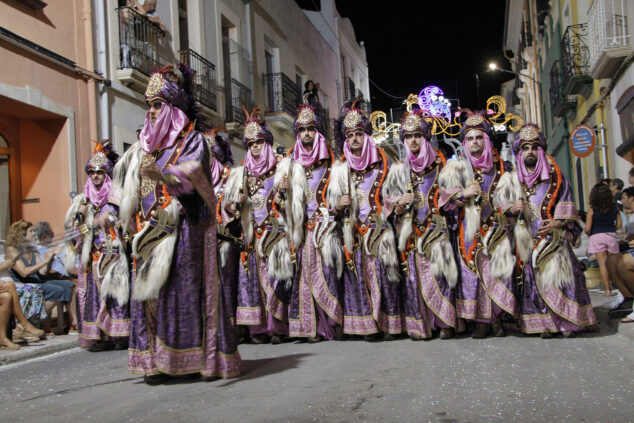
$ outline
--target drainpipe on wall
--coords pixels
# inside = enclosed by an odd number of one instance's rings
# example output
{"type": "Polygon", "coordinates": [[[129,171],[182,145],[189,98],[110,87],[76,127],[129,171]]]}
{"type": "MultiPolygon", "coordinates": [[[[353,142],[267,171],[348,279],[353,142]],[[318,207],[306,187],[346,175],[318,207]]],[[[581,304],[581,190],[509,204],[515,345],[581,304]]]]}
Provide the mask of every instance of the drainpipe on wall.
{"type": "Polygon", "coordinates": [[[109,91],[108,87],[110,86],[109,73],[107,58],[107,46],[106,37],[107,19],[105,11],[105,1],[101,0],[95,0],[96,8],[95,7],[96,20],[95,26],[97,37],[97,60],[98,70],[106,81],[100,84],[99,121],[100,127],[99,134],[101,139],[111,139],[111,134],[109,104],[109,91]]]}
{"type": "MultiPolygon", "coordinates": [[[[84,26],[85,40],[86,68],[90,68],[94,66],[94,56],[92,30],[92,11],[91,0],[84,0],[83,14],[82,18],[84,26]]],[[[88,91],[88,107],[89,135],[90,139],[97,139],[96,105],[95,82],[93,79],[88,79],[87,83],[88,91]]],[[[81,155],[83,148],[80,148],[79,151],[81,155]]]]}
{"type": "Polygon", "coordinates": [[[255,99],[254,70],[254,60],[252,46],[252,30],[251,25],[252,25],[250,5],[250,0],[243,0],[245,4],[246,33],[247,45],[246,47],[249,53],[252,66],[250,74],[250,85],[253,92],[254,99],[255,99]]]}
{"type": "Polygon", "coordinates": [[[599,126],[599,129],[601,137],[601,145],[600,145],[603,164],[602,172],[603,174],[603,178],[606,179],[608,178],[608,171],[607,150],[607,146],[605,136],[605,127],[602,121],[599,126]]]}

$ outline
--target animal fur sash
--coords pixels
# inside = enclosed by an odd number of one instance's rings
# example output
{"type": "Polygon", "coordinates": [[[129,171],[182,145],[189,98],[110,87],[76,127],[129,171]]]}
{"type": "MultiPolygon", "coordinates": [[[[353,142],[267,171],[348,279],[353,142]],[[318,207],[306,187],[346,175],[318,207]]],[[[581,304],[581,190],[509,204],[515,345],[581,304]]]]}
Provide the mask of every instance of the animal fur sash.
{"type": "MultiPolygon", "coordinates": [[[[430,233],[426,233],[422,236],[418,237],[416,246],[419,254],[423,255],[430,263],[434,276],[439,277],[444,276],[448,284],[452,288],[456,286],[458,277],[458,272],[453,251],[451,245],[447,231],[436,234],[430,233]]],[[[410,182],[409,169],[402,162],[391,166],[383,188],[383,192],[384,198],[393,198],[396,200],[406,193],[406,189],[410,182]]],[[[405,213],[402,217],[400,231],[398,241],[398,249],[405,252],[408,240],[413,231],[413,217],[415,210],[410,213],[405,213]]],[[[436,228],[440,228],[445,224],[444,218],[438,213],[435,223],[436,228]]],[[[429,229],[428,232],[432,232],[435,230],[429,229]]]]}
{"type": "MultiPolygon", "coordinates": [[[[175,244],[178,236],[179,212],[178,200],[173,196],[169,205],[163,210],[167,215],[167,219],[174,229],[171,233],[163,237],[148,250],[147,254],[143,254],[143,259],[136,270],[134,291],[131,297],[137,301],[141,301],[158,298],[160,290],[165,283],[169,275],[175,244]]],[[[143,153],[139,143],[135,143],[116,164],[113,173],[113,180],[111,202],[118,203],[120,221],[124,224],[123,232],[127,232],[129,223],[133,221],[140,203],[140,191],[141,177],[140,170],[143,153]]],[[[139,251],[139,241],[154,227],[148,223],[144,228],[133,237],[132,253],[134,257],[141,258],[141,251],[139,251]]]]}
{"type": "MultiPolygon", "coordinates": [[[[292,280],[294,272],[289,241],[286,231],[286,223],[282,212],[277,218],[273,217],[268,218],[275,234],[268,230],[264,231],[261,237],[256,239],[255,245],[258,256],[267,259],[268,269],[268,277],[280,280],[292,280]],[[273,245],[265,245],[267,240],[271,235],[277,238],[273,245]],[[281,232],[285,234],[280,237],[276,236],[281,232]]],[[[246,169],[242,165],[231,170],[226,186],[222,202],[222,208],[237,201],[237,196],[245,180],[244,175],[246,169]]],[[[241,221],[246,244],[252,244],[254,236],[253,229],[252,211],[249,203],[247,190],[244,190],[245,199],[241,207],[241,221]]],[[[283,176],[288,173],[289,167],[279,163],[276,170],[273,190],[277,188],[283,176]]]]}
{"type": "MultiPolygon", "coordinates": [[[[88,204],[84,222],[88,230],[83,236],[81,242],[82,246],[81,255],[81,265],[85,269],[92,265],[93,277],[99,279],[101,283],[101,298],[111,297],[115,299],[119,305],[125,305],[129,301],[130,281],[128,262],[124,247],[118,236],[110,242],[109,251],[102,251],[97,263],[91,263],[91,252],[93,241],[93,229],[95,222],[95,212],[93,207],[88,204]]],[[[73,228],[75,217],[85,199],[84,193],[75,196],[65,216],[64,226],[66,230],[73,228]]],[[[65,268],[67,272],[73,270],[77,257],[73,239],[66,244],[65,268]]]]}
{"type": "MultiPolygon", "coordinates": [[[[355,194],[355,188],[349,176],[349,169],[346,161],[336,160],[333,166],[331,177],[331,181],[328,187],[327,198],[328,204],[336,205],[341,197],[347,194],[351,194],[351,205],[349,206],[350,218],[343,224],[344,244],[347,250],[352,253],[353,251],[356,230],[355,224],[359,206],[357,197],[355,194]]],[[[398,256],[396,248],[394,234],[390,227],[383,228],[383,221],[380,215],[375,215],[377,228],[373,230],[369,230],[361,239],[361,244],[366,254],[373,256],[378,256],[380,262],[386,268],[388,279],[392,282],[396,283],[400,280],[398,256]]]]}
{"type": "MultiPolygon", "coordinates": [[[[447,190],[457,188],[465,189],[471,182],[467,176],[466,164],[464,159],[449,160],[442,169],[439,176],[439,185],[447,190]]],[[[464,233],[465,239],[474,239],[475,235],[480,229],[481,214],[479,208],[474,204],[475,198],[470,198],[465,205],[465,229],[464,233]]]]}

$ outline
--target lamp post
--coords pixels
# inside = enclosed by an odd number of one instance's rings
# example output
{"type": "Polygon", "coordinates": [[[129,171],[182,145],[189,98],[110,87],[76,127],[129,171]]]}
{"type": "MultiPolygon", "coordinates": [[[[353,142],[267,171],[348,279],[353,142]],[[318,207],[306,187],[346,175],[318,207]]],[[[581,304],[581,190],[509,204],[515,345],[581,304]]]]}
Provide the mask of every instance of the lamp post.
{"type": "MultiPolygon", "coordinates": [[[[534,110],[537,123],[541,125],[542,121],[541,116],[541,109],[539,105],[538,94],[541,99],[541,94],[542,88],[541,81],[537,80],[531,76],[524,74],[501,68],[498,68],[497,63],[491,62],[488,67],[489,67],[489,71],[499,71],[507,73],[512,74],[519,77],[524,77],[530,79],[534,85],[533,88],[535,88],[535,101],[534,110]]],[[[530,107],[530,101],[529,104],[530,107]]]]}

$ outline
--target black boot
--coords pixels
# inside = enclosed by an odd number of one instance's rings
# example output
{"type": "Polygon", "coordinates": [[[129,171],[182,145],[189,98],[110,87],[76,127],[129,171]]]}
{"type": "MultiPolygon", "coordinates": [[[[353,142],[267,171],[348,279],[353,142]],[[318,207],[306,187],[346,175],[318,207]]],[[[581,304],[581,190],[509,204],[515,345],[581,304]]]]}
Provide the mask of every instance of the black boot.
{"type": "Polygon", "coordinates": [[[157,385],[163,383],[169,379],[169,375],[162,373],[158,373],[160,374],[150,375],[145,375],[144,378],[144,382],[149,385],[157,385]]]}
{"type": "Polygon", "coordinates": [[[474,339],[482,339],[487,337],[489,330],[489,324],[482,323],[476,322],[475,329],[472,335],[473,340],[474,339]]]}
{"type": "Polygon", "coordinates": [[[455,332],[453,328],[444,328],[446,329],[441,329],[440,333],[439,338],[443,340],[447,340],[453,338],[454,336],[454,332],[455,332]]]}

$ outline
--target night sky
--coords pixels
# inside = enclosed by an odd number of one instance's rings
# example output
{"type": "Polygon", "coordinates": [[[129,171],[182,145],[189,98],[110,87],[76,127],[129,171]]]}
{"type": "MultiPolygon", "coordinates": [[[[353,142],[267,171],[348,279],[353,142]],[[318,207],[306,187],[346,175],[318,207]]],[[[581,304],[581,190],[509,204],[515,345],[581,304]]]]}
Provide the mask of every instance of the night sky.
{"type": "MultiPolygon", "coordinates": [[[[514,76],[508,74],[487,71],[489,62],[494,61],[501,67],[510,70],[510,64],[503,55],[505,0],[473,1],[434,1],[430,0],[408,1],[400,0],[382,1],[336,0],[337,9],[342,16],[350,18],[354,27],[358,41],[365,41],[370,79],[389,94],[403,97],[410,93],[417,93],[426,86],[435,85],[441,88],[447,98],[460,100],[461,107],[484,109],[486,98],[499,93],[500,84],[514,76]],[[475,73],[479,73],[480,83],[480,105],[477,100],[475,73]]],[[[391,107],[400,108],[402,100],[390,98],[370,83],[370,90],[373,110],[387,110],[391,107]]]]}

